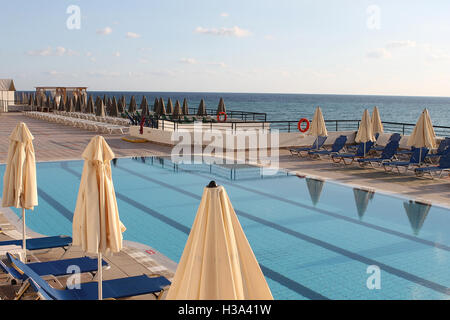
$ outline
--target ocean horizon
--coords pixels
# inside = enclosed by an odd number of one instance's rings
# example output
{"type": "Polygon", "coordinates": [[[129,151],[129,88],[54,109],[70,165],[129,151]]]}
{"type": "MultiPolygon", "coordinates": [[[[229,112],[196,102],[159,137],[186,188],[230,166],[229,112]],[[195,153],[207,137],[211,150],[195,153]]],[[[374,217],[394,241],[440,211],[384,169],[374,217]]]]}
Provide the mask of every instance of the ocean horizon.
{"type": "MultiPolygon", "coordinates": [[[[301,118],[312,118],[316,107],[320,106],[326,120],[356,120],[361,119],[363,111],[367,109],[372,110],[375,105],[379,108],[381,119],[387,121],[415,124],[424,108],[428,108],[434,125],[447,126],[450,122],[450,97],[424,96],[370,95],[334,94],[307,94],[285,93],[242,93],[220,92],[180,92],[146,91],[88,91],[88,95],[113,97],[119,98],[124,95],[128,102],[134,94],[138,105],[144,95],[152,107],[155,98],[161,97],[167,102],[168,98],[172,99],[174,104],[177,99],[181,102],[186,98],[190,108],[197,108],[203,98],[208,109],[213,109],[217,108],[219,100],[223,96],[227,110],[234,110],[254,112],[262,112],[267,114],[267,120],[277,120],[282,121],[287,120],[296,121],[301,118]]],[[[17,91],[18,93],[25,92],[29,93],[35,91],[17,91]]]]}

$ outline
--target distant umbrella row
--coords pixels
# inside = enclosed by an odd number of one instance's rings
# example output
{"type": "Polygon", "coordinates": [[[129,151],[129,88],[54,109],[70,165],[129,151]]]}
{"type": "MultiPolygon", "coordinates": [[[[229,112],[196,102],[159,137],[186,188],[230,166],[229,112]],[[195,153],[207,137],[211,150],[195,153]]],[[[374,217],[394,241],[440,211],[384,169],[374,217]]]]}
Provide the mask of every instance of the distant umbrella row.
{"type": "MultiPolygon", "coordinates": [[[[21,98],[21,103],[30,106],[32,110],[42,111],[45,109],[49,111],[54,110],[70,112],[95,113],[98,116],[109,116],[118,117],[126,111],[129,113],[135,113],[138,109],[135,97],[132,95],[128,105],[126,99],[123,95],[118,99],[114,96],[112,98],[105,95],[102,98],[98,96],[94,100],[91,94],[87,100],[85,96],[80,97],[74,96],[71,98],[61,99],[53,99],[49,96],[41,95],[37,95],[22,93],[21,98]]],[[[170,97],[166,104],[162,98],[155,98],[152,109],[150,109],[146,96],[143,96],[140,104],[141,116],[148,116],[152,113],[158,115],[170,115],[173,117],[180,117],[184,115],[189,115],[189,107],[186,97],[181,105],[177,99],[174,105],[170,97]]],[[[197,116],[207,116],[208,114],[204,99],[201,100],[196,113],[197,116]]],[[[223,98],[220,98],[216,114],[227,112],[223,98]]]]}

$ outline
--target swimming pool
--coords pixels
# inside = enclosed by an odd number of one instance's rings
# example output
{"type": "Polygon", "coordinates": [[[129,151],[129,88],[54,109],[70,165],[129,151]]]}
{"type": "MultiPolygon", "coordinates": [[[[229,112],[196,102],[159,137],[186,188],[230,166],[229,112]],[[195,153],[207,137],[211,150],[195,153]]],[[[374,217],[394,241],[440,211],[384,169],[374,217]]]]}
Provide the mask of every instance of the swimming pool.
{"type": "MultiPolygon", "coordinates": [[[[450,295],[450,231],[450,209],[427,205],[383,194],[369,192],[335,183],[305,178],[281,171],[275,176],[262,175],[260,168],[243,165],[174,164],[167,158],[150,157],[146,158],[121,158],[114,161],[113,176],[121,220],[127,228],[124,239],[150,245],[177,263],[181,256],[205,186],[213,179],[225,187],[248,239],[264,273],[275,299],[448,299],[450,295]],[[380,269],[379,289],[369,289],[366,282],[377,274],[368,273],[368,267],[373,265],[380,269]]],[[[37,163],[39,203],[34,212],[27,214],[27,226],[35,231],[46,235],[71,234],[71,224],[83,165],[82,161],[37,163]]],[[[0,185],[3,181],[4,164],[0,168],[0,185]]]]}

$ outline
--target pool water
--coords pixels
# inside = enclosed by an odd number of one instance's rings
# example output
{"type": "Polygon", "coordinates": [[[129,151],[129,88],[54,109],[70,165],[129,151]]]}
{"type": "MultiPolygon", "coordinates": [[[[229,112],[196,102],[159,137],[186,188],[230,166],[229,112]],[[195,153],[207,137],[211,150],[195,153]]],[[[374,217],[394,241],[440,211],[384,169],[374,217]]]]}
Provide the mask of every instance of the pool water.
{"type": "MultiPolygon", "coordinates": [[[[260,264],[275,299],[448,299],[450,295],[450,231],[450,209],[423,204],[396,197],[351,188],[340,184],[301,177],[281,171],[273,176],[264,175],[260,168],[240,165],[175,164],[166,158],[149,157],[145,158],[123,158],[114,160],[113,177],[121,220],[127,228],[124,239],[150,245],[174,261],[179,261],[198,207],[204,187],[212,180],[225,187],[252,248],[260,264]]],[[[27,226],[36,232],[47,235],[71,234],[73,214],[83,165],[82,161],[37,163],[39,206],[27,215],[27,226]]],[[[0,168],[1,185],[5,168],[3,164],[0,168]]]]}

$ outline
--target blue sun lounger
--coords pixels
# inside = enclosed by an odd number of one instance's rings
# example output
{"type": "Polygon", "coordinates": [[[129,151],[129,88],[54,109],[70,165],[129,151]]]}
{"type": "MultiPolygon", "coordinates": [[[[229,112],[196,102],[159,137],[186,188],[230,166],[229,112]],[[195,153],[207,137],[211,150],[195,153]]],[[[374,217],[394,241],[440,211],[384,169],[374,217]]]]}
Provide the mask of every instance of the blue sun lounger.
{"type": "Polygon", "coordinates": [[[428,160],[432,163],[433,158],[434,159],[438,159],[445,154],[448,147],[450,147],[450,139],[449,137],[445,137],[445,139],[441,141],[437,150],[436,149],[436,153],[431,154],[429,153],[426,158],[428,160]]]}
{"type": "Polygon", "coordinates": [[[314,155],[319,157],[322,155],[329,155],[337,153],[344,148],[345,144],[347,140],[347,136],[343,135],[341,135],[336,139],[331,148],[331,150],[314,150],[308,151],[309,156],[310,155],[314,155]]]}
{"type": "MultiPolygon", "coordinates": [[[[102,282],[103,296],[104,299],[114,299],[134,296],[146,294],[155,294],[159,293],[158,298],[160,298],[162,293],[167,286],[171,284],[169,280],[162,276],[154,277],[150,277],[146,275],[137,276],[110,280],[106,280],[102,282]]],[[[34,271],[21,261],[11,257],[13,266],[24,273],[29,279],[31,285],[36,288],[39,287],[46,293],[46,297],[55,300],[98,300],[98,285],[97,281],[85,283],[81,283],[79,288],[74,288],[56,289],[52,287],[34,271]]]]}
{"type": "Polygon", "coordinates": [[[430,174],[431,178],[434,178],[433,173],[433,172],[441,177],[444,171],[450,170],[450,148],[447,148],[443,155],[441,156],[439,160],[439,164],[436,166],[432,166],[417,168],[414,171],[417,177],[423,176],[427,173],[430,174]]]}
{"type": "Polygon", "coordinates": [[[381,156],[377,158],[371,158],[357,159],[358,163],[362,166],[363,166],[368,163],[369,164],[373,167],[375,162],[380,164],[384,162],[391,161],[394,156],[395,156],[397,149],[399,145],[399,142],[395,140],[392,141],[391,141],[386,145],[382,151],[381,156]]]}
{"type": "Polygon", "coordinates": [[[357,149],[355,153],[336,153],[331,155],[331,158],[333,162],[338,163],[342,162],[345,165],[350,165],[357,158],[363,158],[370,151],[373,146],[374,142],[370,141],[367,142],[359,144],[357,149]],[[350,159],[350,162],[346,162],[345,158],[346,159],[350,159]]]}
{"type": "Polygon", "coordinates": [[[383,162],[382,164],[384,167],[385,171],[391,171],[395,168],[400,173],[401,173],[399,168],[404,166],[405,170],[404,172],[406,172],[410,167],[411,166],[420,166],[423,162],[429,151],[429,149],[427,148],[415,148],[411,156],[409,161],[399,161],[383,162]]]}
{"type": "MultiPolygon", "coordinates": [[[[70,246],[72,242],[72,238],[68,236],[49,236],[51,237],[32,238],[26,240],[26,250],[39,250],[57,248],[62,248],[66,251],[69,246],[70,246]]],[[[22,246],[22,240],[9,240],[5,241],[1,241],[0,246],[15,245],[22,246]]]]}
{"type": "Polygon", "coordinates": [[[387,145],[389,143],[393,141],[395,141],[399,143],[401,139],[401,135],[398,133],[393,133],[389,138],[389,139],[385,147],[381,146],[375,144],[375,145],[372,150],[377,151],[383,151],[384,149],[387,145]]]}
{"type": "MultiPolygon", "coordinates": [[[[76,258],[52,261],[28,263],[27,266],[33,270],[37,274],[42,277],[50,277],[54,280],[59,283],[56,277],[72,274],[74,272],[70,267],[76,266],[79,273],[90,273],[94,277],[98,269],[98,261],[99,260],[87,257],[79,257],[81,258],[76,258]]],[[[13,267],[8,266],[0,260],[0,269],[9,275],[12,280],[23,282],[22,286],[16,294],[16,299],[20,299],[23,294],[25,293],[29,286],[26,275],[13,267]]],[[[12,265],[12,255],[7,252],[7,258],[12,265]]],[[[102,264],[104,267],[109,266],[103,259],[102,264]]]]}
{"type": "Polygon", "coordinates": [[[302,152],[307,152],[313,150],[317,150],[321,149],[327,138],[326,136],[318,136],[316,140],[314,142],[311,147],[303,147],[290,149],[291,155],[297,155],[301,157],[303,157],[302,152]]]}

